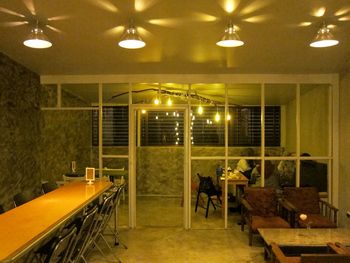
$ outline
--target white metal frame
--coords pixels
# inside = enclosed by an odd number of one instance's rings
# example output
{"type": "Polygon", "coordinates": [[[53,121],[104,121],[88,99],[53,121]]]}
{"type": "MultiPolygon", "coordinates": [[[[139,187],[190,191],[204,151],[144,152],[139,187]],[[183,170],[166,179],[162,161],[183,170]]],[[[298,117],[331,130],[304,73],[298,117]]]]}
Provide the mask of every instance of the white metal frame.
{"type": "MultiPolygon", "coordinates": [[[[164,74],[160,75],[144,74],[136,74],[132,75],[47,75],[41,76],[41,84],[57,84],[57,107],[43,107],[42,110],[96,110],[96,107],[62,107],[61,100],[61,84],[83,84],[98,83],[99,87],[99,103],[98,108],[101,115],[102,113],[102,85],[109,83],[130,83],[129,96],[129,120],[131,120],[129,126],[129,155],[103,155],[102,138],[99,138],[99,167],[102,171],[103,158],[129,158],[129,185],[130,189],[129,200],[129,227],[136,227],[136,181],[135,177],[136,173],[135,151],[136,147],[135,134],[135,111],[141,107],[140,105],[132,104],[132,83],[178,83],[182,84],[203,83],[244,84],[260,84],[262,93],[261,100],[262,113],[265,105],[264,96],[266,84],[293,84],[297,85],[297,96],[296,123],[297,135],[296,141],[297,157],[265,157],[264,152],[264,137],[262,135],[261,156],[254,158],[262,161],[262,165],[264,160],[284,160],[288,159],[297,161],[297,175],[300,171],[300,160],[307,159],[300,156],[300,84],[330,84],[329,108],[329,118],[330,122],[329,131],[329,151],[328,156],[313,156],[312,159],[324,160],[328,160],[329,175],[331,175],[329,187],[330,201],[336,206],[338,205],[339,171],[339,80],[338,74],[311,74],[307,75],[299,74],[215,74],[211,75],[201,74],[164,74]]],[[[232,156],[228,156],[228,144],[227,125],[225,125],[225,152],[224,156],[192,156],[191,152],[189,131],[190,131],[189,121],[191,105],[178,107],[185,111],[185,139],[184,184],[184,228],[191,228],[191,195],[190,191],[191,165],[191,160],[225,160],[226,168],[229,160],[237,160],[241,157],[232,156]]],[[[227,93],[227,84],[226,86],[225,113],[225,118],[227,115],[228,108],[227,93]]],[[[225,211],[225,228],[227,228],[227,211],[225,211]]],[[[264,173],[264,167],[261,168],[262,174],[264,173]]],[[[227,187],[227,178],[225,181],[225,187],[227,187]]],[[[150,105],[147,107],[154,108],[154,106],[150,105]]],[[[296,184],[300,184],[299,178],[296,184]]],[[[264,122],[262,118],[262,129],[264,122]]],[[[100,134],[102,137],[102,132],[100,129],[100,134]]],[[[142,109],[146,106],[142,105],[142,109]]]]}

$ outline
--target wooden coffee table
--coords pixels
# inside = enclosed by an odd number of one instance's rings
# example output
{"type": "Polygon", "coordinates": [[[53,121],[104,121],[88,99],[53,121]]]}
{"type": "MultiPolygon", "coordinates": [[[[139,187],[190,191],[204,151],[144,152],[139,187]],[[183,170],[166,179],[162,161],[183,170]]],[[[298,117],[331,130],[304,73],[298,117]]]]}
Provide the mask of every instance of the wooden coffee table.
{"type": "Polygon", "coordinates": [[[326,247],[328,242],[339,242],[345,245],[350,245],[350,229],[344,228],[323,228],[325,229],[319,228],[310,229],[298,228],[283,229],[277,228],[262,228],[257,230],[264,241],[264,248],[265,258],[271,255],[271,251],[270,246],[271,242],[275,242],[278,246],[293,247],[326,247]]]}

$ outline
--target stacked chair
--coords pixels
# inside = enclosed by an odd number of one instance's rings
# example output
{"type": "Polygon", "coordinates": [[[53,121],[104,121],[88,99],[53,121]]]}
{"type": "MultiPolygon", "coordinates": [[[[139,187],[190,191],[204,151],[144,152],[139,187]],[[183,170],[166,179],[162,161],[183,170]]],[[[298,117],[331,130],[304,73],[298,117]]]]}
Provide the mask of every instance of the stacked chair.
{"type": "MultiPolygon", "coordinates": [[[[120,244],[119,232],[117,231],[116,224],[114,230],[110,228],[108,224],[110,219],[111,219],[112,215],[117,213],[116,207],[118,206],[123,188],[125,186],[124,184],[120,186],[116,186],[110,190],[104,198],[104,199],[95,218],[94,223],[93,229],[91,231],[91,235],[88,242],[86,246],[83,250],[81,254],[81,258],[86,262],[85,258],[85,254],[89,253],[89,249],[96,247],[103,257],[107,260],[107,258],[98,243],[99,240],[102,239],[114,258],[117,263],[121,261],[116,257],[114,255],[111,247],[106,239],[106,235],[105,231],[109,228],[112,232],[116,244],[120,244]]],[[[124,244],[123,247],[127,248],[124,244]]]]}
{"type": "Polygon", "coordinates": [[[105,195],[101,204],[95,205],[83,212],[83,214],[74,219],[69,223],[55,236],[40,248],[38,250],[35,254],[35,258],[37,262],[46,263],[76,263],[82,261],[87,263],[86,256],[92,249],[96,248],[108,263],[108,259],[100,246],[99,240],[103,241],[111,253],[114,259],[113,262],[121,262],[118,258],[114,256],[112,249],[105,236],[108,235],[104,232],[109,228],[114,237],[115,244],[120,244],[119,232],[117,231],[117,227],[115,224],[114,229],[109,227],[108,223],[114,213],[116,217],[117,210],[116,210],[124,185],[120,186],[116,186],[109,191],[105,195]]]}
{"type": "Polygon", "coordinates": [[[329,203],[325,201],[320,199],[317,188],[313,187],[285,187],[283,190],[283,197],[281,201],[282,206],[294,215],[291,218],[290,224],[294,227],[299,227],[304,228],[308,227],[317,228],[337,228],[337,217],[338,209],[329,203]],[[301,214],[305,214],[307,217],[304,221],[300,217],[301,214]]]}

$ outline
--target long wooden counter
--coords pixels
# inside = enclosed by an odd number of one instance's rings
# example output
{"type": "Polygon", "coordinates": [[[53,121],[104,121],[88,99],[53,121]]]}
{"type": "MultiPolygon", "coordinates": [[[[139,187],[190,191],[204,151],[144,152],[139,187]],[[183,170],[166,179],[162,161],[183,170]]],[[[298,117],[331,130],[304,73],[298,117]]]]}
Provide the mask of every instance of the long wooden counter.
{"type": "Polygon", "coordinates": [[[107,181],[97,181],[93,184],[89,185],[84,182],[73,182],[63,186],[51,192],[41,196],[25,204],[8,211],[0,216],[0,262],[9,262],[28,251],[49,234],[55,230],[71,217],[111,187],[111,183],[107,181]]]}

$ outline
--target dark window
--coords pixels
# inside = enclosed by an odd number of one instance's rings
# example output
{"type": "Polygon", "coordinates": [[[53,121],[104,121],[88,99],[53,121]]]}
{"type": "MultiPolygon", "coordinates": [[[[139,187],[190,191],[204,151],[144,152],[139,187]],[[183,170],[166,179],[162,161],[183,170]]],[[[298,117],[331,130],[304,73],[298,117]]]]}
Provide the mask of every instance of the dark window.
{"type": "MultiPolygon", "coordinates": [[[[230,107],[229,110],[232,117],[231,121],[229,123],[229,146],[261,146],[261,106],[249,106],[245,107],[237,106],[235,107],[230,107]]],[[[280,106],[265,106],[265,146],[280,146],[280,106]]]]}
{"type": "Polygon", "coordinates": [[[224,107],[212,107],[206,106],[208,107],[203,107],[203,114],[198,114],[194,111],[191,122],[192,124],[192,139],[193,145],[208,146],[224,146],[225,142],[224,133],[224,119],[223,121],[224,113],[224,107]],[[218,122],[215,121],[215,116],[217,113],[220,114],[220,121],[218,122]]]}
{"type": "MultiPolygon", "coordinates": [[[[103,130],[103,146],[128,146],[128,106],[107,106],[103,108],[102,118],[103,130]]],[[[93,146],[98,146],[99,128],[98,115],[98,111],[93,111],[92,120],[92,142],[93,146]]]]}
{"type": "Polygon", "coordinates": [[[170,146],[183,145],[184,117],[182,112],[176,112],[154,111],[150,111],[143,114],[141,114],[141,146],[170,146]]]}
{"type": "MultiPolygon", "coordinates": [[[[183,145],[184,141],[184,117],[182,112],[149,111],[141,115],[140,130],[141,128],[141,146],[168,146],[183,145]]],[[[261,146],[261,108],[258,106],[229,106],[229,112],[231,119],[228,124],[228,130],[229,146],[261,146]]],[[[194,113],[191,116],[191,138],[193,145],[206,146],[224,146],[224,107],[213,107],[207,106],[201,115],[194,113]],[[216,113],[220,113],[220,121],[216,123],[215,118],[216,113]]],[[[110,107],[103,107],[103,146],[124,146],[128,145],[128,106],[112,106],[110,107]]],[[[265,146],[280,146],[280,106],[267,106],[265,109],[265,146]]],[[[92,139],[94,147],[98,145],[98,111],[93,111],[93,132],[92,139]]]]}

